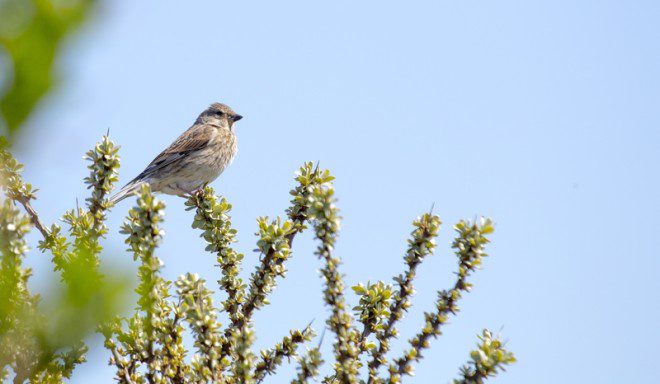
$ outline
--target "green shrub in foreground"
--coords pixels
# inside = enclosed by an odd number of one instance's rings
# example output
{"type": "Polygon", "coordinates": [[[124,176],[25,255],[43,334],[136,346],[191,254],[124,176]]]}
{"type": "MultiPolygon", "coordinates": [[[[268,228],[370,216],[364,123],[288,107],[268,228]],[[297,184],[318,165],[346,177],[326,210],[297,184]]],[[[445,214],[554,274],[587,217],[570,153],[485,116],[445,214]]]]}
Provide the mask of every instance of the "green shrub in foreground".
{"type": "MultiPolygon", "coordinates": [[[[448,319],[459,311],[458,300],[471,289],[470,274],[480,267],[493,226],[491,220],[462,221],[455,225],[456,237],[452,245],[459,263],[455,281],[449,289],[439,291],[435,307],[424,315],[424,324],[403,352],[390,351],[390,340],[399,336],[396,326],[411,305],[414,278],[418,267],[433,251],[441,223],[438,216],[427,212],[415,220],[404,259],[404,271],[390,282],[379,281],[351,287],[360,299],[353,307],[347,301],[338,257],[334,251],[340,223],[330,172],[308,162],[299,169],[286,217],[257,218],[260,262],[246,281],[241,278],[242,254],[233,248],[237,231],[231,225],[231,205],[208,187],[190,194],[185,204],[194,214],[192,227],[200,231],[208,252],[215,255],[218,267],[218,287],[224,292],[223,299],[215,305],[209,284],[194,273],[185,273],[172,283],[161,276],[162,262],[155,254],[163,235],[159,225],[163,219],[164,204],[152,195],[147,184],[140,190],[136,206],[131,209],[121,229],[129,251],[138,262],[137,308],[129,318],[118,316],[125,293],[117,278],[99,273],[101,248],[99,241],[108,231],[105,223],[109,194],[117,180],[119,164],[118,149],[106,135],[87,155],[91,175],[84,180],[92,191],[84,207],[69,211],[63,217],[69,236],[57,225],[44,225],[31,205],[36,191],[20,177],[22,167],[5,148],[0,151],[0,181],[5,197],[0,207],[0,377],[16,382],[54,383],[70,377],[76,366],[85,361],[85,337],[92,331],[101,332],[119,383],[262,383],[286,360],[296,359],[299,371],[291,383],[305,383],[319,378],[323,383],[396,383],[413,374],[414,364],[420,361],[432,338],[439,336],[448,319]],[[254,313],[269,304],[268,296],[276,287],[278,279],[285,278],[287,261],[292,255],[291,245],[296,236],[310,228],[317,240],[324,300],[330,311],[326,326],[333,336],[332,369],[327,377],[319,377],[323,360],[311,326],[292,330],[270,349],[254,352],[254,313]],[[37,247],[52,258],[53,268],[61,277],[60,295],[48,307],[28,289],[29,270],[21,265],[28,250],[25,236],[33,226],[43,235],[37,247]],[[184,331],[192,334],[194,351],[184,348],[184,331]],[[219,317],[227,318],[227,325],[220,324],[219,317]]],[[[516,360],[493,333],[485,329],[455,383],[481,383],[516,360]]]]}

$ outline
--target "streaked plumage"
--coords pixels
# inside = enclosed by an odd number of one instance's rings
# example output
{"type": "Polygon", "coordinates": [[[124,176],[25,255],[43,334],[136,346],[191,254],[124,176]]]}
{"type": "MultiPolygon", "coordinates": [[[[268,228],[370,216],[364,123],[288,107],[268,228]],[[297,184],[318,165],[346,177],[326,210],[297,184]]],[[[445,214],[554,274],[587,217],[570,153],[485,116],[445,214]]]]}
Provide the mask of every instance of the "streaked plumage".
{"type": "Polygon", "coordinates": [[[235,122],[243,118],[229,107],[220,103],[215,103],[201,113],[193,125],[173,142],[170,146],[158,155],[137,177],[123,187],[111,200],[113,204],[135,193],[142,183],[149,183],[152,191],[175,195],[180,195],[192,192],[216,179],[231,163],[237,152],[237,141],[233,126],[235,122]]]}

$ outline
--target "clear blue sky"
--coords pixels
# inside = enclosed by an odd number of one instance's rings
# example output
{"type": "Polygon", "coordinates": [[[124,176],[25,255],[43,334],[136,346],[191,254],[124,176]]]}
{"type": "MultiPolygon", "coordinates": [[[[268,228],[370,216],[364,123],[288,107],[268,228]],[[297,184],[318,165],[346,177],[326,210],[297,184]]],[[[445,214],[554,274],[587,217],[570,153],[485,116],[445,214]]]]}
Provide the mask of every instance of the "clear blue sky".
{"type": "MultiPolygon", "coordinates": [[[[419,275],[415,305],[401,327],[404,340],[422,326],[422,311],[432,308],[436,289],[450,285],[456,263],[450,249],[453,223],[462,218],[490,215],[498,224],[484,269],[474,276],[475,290],[461,302],[461,312],[417,367],[417,383],[444,383],[455,377],[483,326],[501,332],[520,361],[492,383],[584,383],[659,382],[660,368],[655,358],[660,340],[658,220],[660,213],[658,167],[660,160],[660,3],[653,1],[415,1],[406,3],[337,1],[323,5],[311,2],[196,2],[107,0],[93,22],[69,44],[60,65],[63,83],[28,125],[40,134],[19,144],[19,156],[27,165],[27,177],[42,190],[36,207],[49,223],[88,194],[81,181],[87,172],[81,157],[107,129],[122,148],[121,182],[129,180],[189,125],[210,102],[223,101],[246,117],[238,124],[239,153],[233,165],[213,186],[234,204],[234,219],[246,257],[246,276],[254,265],[255,217],[281,214],[287,205],[294,171],[305,160],[319,160],[337,176],[336,188],[345,222],[337,251],[343,259],[347,283],[388,278],[400,271],[411,220],[434,204],[444,223],[437,254],[425,262],[419,275]]],[[[257,314],[258,346],[270,346],[292,326],[302,327],[314,317],[318,329],[327,313],[321,302],[318,266],[309,234],[297,243],[286,281],[280,282],[269,307],[257,314]]],[[[179,198],[169,196],[165,227],[168,234],[158,255],[166,262],[165,275],[171,279],[187,271],[200,272],[214,287],[218,274],[179,198]]],[[[73,383],[107,382],[114,371],[106,365],[108,355],[96,338],[90,362],[76,371],[73,383]]],[[[125,201],[111,213],[108,264],[134,268],[117,231],[131,201],[125,201]]],[[[35,283],[50,275],[48,263],[37,264],[35,283]]],[[[293,370],[287,367],[272,382],[286,382],[293,370]]],[[[48,259],[35,251],[30,259],[48,259]]]]}

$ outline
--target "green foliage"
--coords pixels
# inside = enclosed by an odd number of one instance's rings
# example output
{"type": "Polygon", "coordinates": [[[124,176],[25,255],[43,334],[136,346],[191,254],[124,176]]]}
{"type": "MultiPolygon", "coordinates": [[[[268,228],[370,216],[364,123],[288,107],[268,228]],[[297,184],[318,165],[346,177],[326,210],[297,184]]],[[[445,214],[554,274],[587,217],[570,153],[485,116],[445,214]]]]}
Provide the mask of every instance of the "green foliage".
{"type": "Polygon", "coordinates": [[[399,358],[395,359],[394,363],[390,365],[390,383],[400,382],[402,374],[412,375],[413,371],[412,362],[422,360],[422,350],[430,347],[429,339],[440,335],[442,326],[446,324],[450,314],[456,314],[459,310],[457,303],[464,292],[469,292],[472,285],[466,280],[469,275],[481,265],[482,258],[488,255],[484,251],[484,247],[489,241],[485,236],[493,232],[493,226],[490,219],[482,219],[476,223],[461,221],[454,227],[458,235],[452,246],[455,249],[459,264],[456,281],[453,288],[449,290],[443,290],[439,292],[435,312],[425,312],[425,324],[421,331],[409,341],[411,347],[399,358]]]}
{"type": "Polygon", "coordinates": [[[298,345],[307,341],[310,341],[314,336],[313,330],[308,326],[303,331],[297,330],[290,331],[290,335],[284,337],[280,343],[278,343],[272,348],[268,350],[262,350],[260,360],[255,367],[255,378],[259,383],[268,374],[274,374],[276,367],[280,365],[285,357],[288,358],[295,357],[298,345]]]}
{"type": "Polygon", "coordinates": [[[99,270],[101,247],[98,240],[108,232],[103,222],[108,205],[106,197],[116,179],[116,172],[119,164],[116,156],[117,148],[105,136],[98,146],[87,154],[92,163],[90,176],[86,179],[93,192],[88,200],[88,209],[77,208],[66,213],[63,217],[69,231],[69,237],[63,235],[59,225],[47,227],[41,222],[30,202],[36,199],[36,190],[21,178],[22,167],[5,148],[0,149],[0,179],[5,198],[0,207],[0,359],[0,369],[4,377],[13,374],[15,384],[28,380],[34,383],[60,382],[71,375],[76,365],[84,362],[87,348],[83,341],[100,324],[109,320],[121,310],[124,301],[126,281],[115,275],[103,276],[99,270]],[[32,272],[21,264],[29,249],[25,237],[32,226],[37,226],[43,237],[38,246],[42,252],[51,254],[55,271],[60,273],[62,282],[47,288],[49,296],[44,300],[29,291],[28,284],[32,272]],[[22,206],[27,214],[22,214],[16,205],[22,206]],[[98,167],[93,164],[105,163],[108,167],[98,167]]]}
{"type": "Polygon", "coordinates": [[[391,284],[385,284],[382,280],[374,284],[369,283],[365,286],[361,283],[353,287],[354,292],[360,296],[358,305],[353,308],[364,327],[366,333],[362,336],[363,338],[372,333],[382,331],[386,320],[390,315],[391,298],[393,293],[391,284]]]}
{"type": "Polygon", "coordinates": [[[198,352],[193,358],[193,368],[199,377],[207,381],[217,381],[217,377],[220,367],[219,351],[217,347],[221,345],[221,333],[219,332],[221,325],[217,320],[217,311],[213,305],[212,292],[205,287],[205,281],[194,274],[187,273],[179,278],[176,283],[178,296],[180,300],[180,308],[195,338],[195,346],[198,352]]]}
{"type": "Polygon", "coordinates": [[[496,376],[499,370],[504,370],[504,366],[514,363],[516,360],[513,354],[503,348],[503,343],[497,338],[493,338],[492,333],[488,330],[483,330],[482,334],[478,336],[479,340],[477,348],[470,353],[471,362],[461,368],[461,378],[453,380],[453,384],[479,384],[489,377],[496,376]]]}
{"type": "MultiPolygon", "coordinates": [[[[297,361],[297,374],[291,383],[307,383],[318,379],[324,361],[320,352],[321,342],[299,354],[299,349],[316,336],[310,325],[292,329],[272,347],[256,352],[253,347],[256,335],[253,314],[269,305],[268,298],[281,278],[285,278],[294,238],[310,227],[318,243],[315,253],[320,262],[324,301],[330,311],[325,324],[333,336],[332,372],[321,380],[325,383],[399,383],[406,376],[411,376],[430,340],[440,335],[450,316],[459,313],[458,300],[472,288],[467,278],[481,266],[493,227],[489,219],[455,224],[456,236],[453,245],[459,267],[451,288],[439,291],[435,307],[424,315],[422,328],[408,341],[408,347],[397,357],[389,356],[391,340],[399,335],[396,326],[411,306],[416,271],[423,261],[434,252],[441,223],[439,217],[428,212],[415,220],[404,258],[405,270],[390,282],[378,281],[352,286],[359,301],[352,306],[346,296],[340,258],[335,251],[341,222],[330,173],[308,162],[299,169],[286,218],[257,218],[256,248],[260,260],[246,282],[241,278],[243,254],[234,249],[237,233],[231,222],[231,205],[207,186],[187,196],[186,209],[194,212],[192,227],[198,230],[219,269],[218,287],[223,293],[218,307],[214,303],[215,292],[196,273],[183,273],[174,283],[162,278],[163,262],[155,255],[164,235],[161,227],[165,205],[152,194],[148,185],[143,185],[121,228],[129,251],[137,265],[137,307],[128,317],[119,317],[107,307],[109,279],[99,273],[100,238],[107,234],[106,213],[110,206],[107,197],[117,179],[118,149],[106,136],[87,156],[91,175],[85,180],[92,190],[85,209],[71,210],[64,215],[68,238],[57,225],[45,227],[29,203],[36,198],[35,190],[20,178],[21,167],[5,149],[0,152],[3,161],[0,173],[7,198],[0,208],[1,293],[5,299],[0,307],[0,362],[3,376],[14,375],[19,382],[58,382],[70,376],[75,366],[83,362],[86,348],[82,342],[85,332],[95,327],[103,336],[119,383],[196,383],[259,384],[275,373],[284,361],[297,361]],[[30,293],[27,284],[31,272],[20,265],[27,251],[25,236],[34,222],[44,236],[39,248],[52,254],[54,269],[60,273],[66,292],[48,316],[39,304],[39,297],[30,293]],[[194,351],[188,351],[184,345],[185,333],[191,334],[194,351]],[[15,204],[22,206],[28,215],[22,214],[15,204]],[[69,330],[63,324],[76,324],[69,330]]],[[[516,360],[486,329],[455,383],[481,383],[516,360]]]]}
{"type": "Polygon", "coordinates": [[[290,382],[293,384],[300,384],[307,383],[311,380],[319,375],[319,368],[324,362],[321,356],[320,349],[319,347],[315,347],[307,352],[306,354],[301,357],[297,358],[298,364],[298,373],[295,379],[290,382]]]}
{"type": "Polygon", "coordinates": [[[2,72],[0,78],[7,79],[6,89],[0,90],[0,113],[4,119],[6,133],[9,138],[13,138],[38,102],[56,82],[54,71],[55,60],[61,48],[64,38],[78,27],[90,14],[97,0],[0,0],[0,43],[4,49],[4,57],[0,56],[2,72]]]}
{"type": "Polygon", "coordinates": [[[324,295],[325,302],[331,309],[331,315],[326,323],[337,336],[334,344],[335,360],[334,368],[336,373],[334,377],[342,383],[356,383],[360,364],[357,358],[359,353],[358,344],[360,344],[358,331],[352,326],[353,318],[347,309],[344,294],[344,285],[342,277],[339,271],[340,259],[333,255],[334,248],[340,225],[340,218],[335,204],[334,191],[331,185],[318,185],[311,189],[307,203],[310,207],[310,216],[314,224],[315,235],[320,243],[315,254],[325,263],[321,269],[321,275],[325,278],[324,295]]]}
{"type": "Polygon", "coordinates": [[[411,297],[414,292],[413,281],[415,277],[417,267],[421,264],[424,258],[432,254],[435,247],[435,238],[438,234],[441,222],[438,216],[427,213],[413,221],[412,238],[408,240],[408,248],[404,257],[406,268],[405,272],[393,278],[399,287],[394,294],[393,302],[390,308],[390,313],[386,323],[381,332],[376,333],[376,338],[379,346],[371,352],[372,358],[368,364],[369,370],[369,383],[380,382],[378,375],[378,369],[387,362],[385,355],[390,349],[389,340],[399,334],[395,326],[397,322],[403,318],[404,314],[412,304],[411,297]]]}
{"type": "Polygon", "coordinates": [[[230,246],[235,242],[236,230],[231,227],[231,218],[229,214],[232,206],[223,198],[218,201],[211,188],[207,187],[200,193],[194,195],[185,202],[188,210],[196,209],[196,213],[192,227],[203,231],[200,236],[207,242],[206,251],[216,253],[218,262],[223,276],[218,282],[227,294],[227,298],[223,303],[223,309],[231,316],[232,324],[238,324],[242,319],[242,314],[238,311],[244,300],[245,285],[239,275],[240,271],[240,265],[243,259],[243,254],[238,253],[230,246]]]}

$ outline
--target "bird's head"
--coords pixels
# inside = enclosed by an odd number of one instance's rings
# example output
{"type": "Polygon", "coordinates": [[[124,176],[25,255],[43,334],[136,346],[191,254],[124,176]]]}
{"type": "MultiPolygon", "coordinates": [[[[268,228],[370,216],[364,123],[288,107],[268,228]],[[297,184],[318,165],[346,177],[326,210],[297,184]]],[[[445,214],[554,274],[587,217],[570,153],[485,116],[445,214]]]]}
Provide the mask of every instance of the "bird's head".
{"type": "Polygon", "coordinates": [[[214,103],[198,116],[196,123],[209,124],[219,126],[223,128],[233,128],[233,124],[242,118],[242,116],[233,111],[229,106],[221,103],[214,103]]]}

